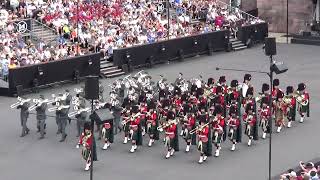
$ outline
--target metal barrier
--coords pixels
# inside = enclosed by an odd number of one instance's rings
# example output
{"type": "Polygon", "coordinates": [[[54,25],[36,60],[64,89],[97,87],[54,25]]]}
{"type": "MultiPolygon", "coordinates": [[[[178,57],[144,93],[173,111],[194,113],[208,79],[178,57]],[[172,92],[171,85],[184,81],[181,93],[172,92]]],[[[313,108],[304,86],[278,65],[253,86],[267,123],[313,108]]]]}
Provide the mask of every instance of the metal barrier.
{"type": "Polygon", "coordinates": [[[23,90],[32,89],[30,88],[45,86],[53,83],[65,81],[71,81],[76,79],[74,78],[81,78],[90,75],[100,75],[100,60],[101,54],[97,53],[95,54],[86,55],[78,57],[74,57],[62,60],[54,61],[51,62],[11,69],[9,71],[9,93],[11,96],[17,93],[17,86],[21,85],[23,90]]]}

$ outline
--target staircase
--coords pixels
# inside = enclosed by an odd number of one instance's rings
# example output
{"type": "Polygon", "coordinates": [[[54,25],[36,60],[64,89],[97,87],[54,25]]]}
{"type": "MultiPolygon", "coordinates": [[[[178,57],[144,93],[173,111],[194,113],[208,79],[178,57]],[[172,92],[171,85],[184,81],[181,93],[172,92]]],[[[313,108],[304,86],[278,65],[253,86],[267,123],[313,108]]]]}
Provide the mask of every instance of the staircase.
{"type": "Polygon", "coordinates": [[[35,35],[38,39],[42,39],[43,40],[45,44],[49,45],[53,45],[55,44],[58,37],[58,36],[54,30],[43,24],[35,20],[32,20],[32,31],[33,35],[35,35]]]}
{"type": "Polygon", "coordinates": [[[247,48],[247,46],[240,41],[234,38],[232,38],[231,37],[230,42],[232,45],[232,49],[233,51],[237,51],[242,50],[247,48]]]}
{"type": "Polygon", "coordinates": [[[116,66],[111,62],[110,62],[105,59],[101,58],[100,63],[100,73],[101,77],[110,78],[117,77],[125,74],[125,72],[121,69],[118,68],[118,66],[116,66]]]}

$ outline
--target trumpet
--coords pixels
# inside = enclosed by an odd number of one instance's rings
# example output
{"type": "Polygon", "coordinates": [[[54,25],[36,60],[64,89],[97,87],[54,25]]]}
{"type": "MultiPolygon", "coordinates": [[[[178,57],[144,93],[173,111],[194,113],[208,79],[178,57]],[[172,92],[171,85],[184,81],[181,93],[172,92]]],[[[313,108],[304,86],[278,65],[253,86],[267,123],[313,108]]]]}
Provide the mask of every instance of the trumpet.
{"type": "Polygon", "coordinates": [[[303,106],[307,106],[309,102],[309,100],[305,100],[304,97],[304,95],[299,93],[299,91],[295,91],[293,94],[293,97],[295,97],[297,102],[301,105],[303,106]]]}
{"type": "Polygon", "coordinates": [[[65,109],[71,107],[68,105],[62,105],[60,106],[56,106],[48,109],[49,112],[53,112],[59,110],[65,109]]]}
{"type": "Polygon", "coordinates": [[[53,103],[47,99],[42,100],[40,99],[33,99],[33,103],[35,103],[35,104],[29,107],[28,110],[31,111],[35,109],[36,109],[36,107],[40,106],[44,103],[51,104],[49,103],[53,103]]]}
{"type": "Polygon", "coordinates": [[[78,114],[81,114],[83,112],[90,112],[91,110],[89,107],[88,108],[80,109],[76,111],[74,111],[68,114],[68,118],[69,116],[70,118],[78,114]]]}
{"type": "Polygon", "coordinates": [[[32,99],[24,99],[18,96],[17,98],[18,102],[15,103],[10,106],[10,108],[15,108],[22,104],[26,103],[24,102],[28,102],[32,99]]]}
{"type": "Polygon", "coordinates": [[[176,120],[171,120],[166,123],[165,123],[162,125],[158,127],[157,128],[158,131],[161,131],[166,128],[173,124],[177,125],[179,121],[175,119],[176,120]]]}
{"type": "Polygon", "coordinates": [[[201,131],[207,126],[211,123],[209,122],[201,126],[200,125],[190,131],[189,134],[191,134],[191,135],[197,132],[201,131]]]}

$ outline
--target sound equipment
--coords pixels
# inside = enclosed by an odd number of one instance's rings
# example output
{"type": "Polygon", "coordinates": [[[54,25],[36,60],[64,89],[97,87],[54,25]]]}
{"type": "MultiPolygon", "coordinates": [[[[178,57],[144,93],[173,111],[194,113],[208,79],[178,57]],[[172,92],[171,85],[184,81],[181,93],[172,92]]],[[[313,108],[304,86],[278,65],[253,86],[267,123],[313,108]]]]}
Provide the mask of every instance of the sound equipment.
{"type": "Polygon", "coordinates": [[[271,70],[277,74],[280,74],[285,72],[289,69],[288,68],[283,62],[278,62],[274,63],[271,67],[271,70]]]}
{"type": "Polygon", "coordinates": [[[266,38],[265,39],[265,54],[268,56],[276,55],[277,54],[276,49],[276,39],[274,37],[270,38],[272,37],[268,37],[266,38]]]}
{"type": "Polygon", "coordinates": [[[98,124],[102,124],[107,121],[112,122],[113,122],[114,117],[109,109],[98,109],[100,110],[96,110],[91,116],[90,114],[90,119],[95,121],[98,124]]]}
{"type": "Polygon", "coordinates": [[[86,76],[85,85],[85,98],[88,99],[92,100],[99,99],[99,81],[98,76],[88,76],[87,78],[86,76]]]}

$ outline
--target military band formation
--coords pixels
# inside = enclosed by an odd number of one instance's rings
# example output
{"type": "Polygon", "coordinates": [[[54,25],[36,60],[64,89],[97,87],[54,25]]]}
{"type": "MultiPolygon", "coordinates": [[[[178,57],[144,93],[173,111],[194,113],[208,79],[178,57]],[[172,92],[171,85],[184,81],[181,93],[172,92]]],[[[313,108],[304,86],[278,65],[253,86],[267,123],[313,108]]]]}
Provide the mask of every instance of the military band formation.
{"type": "MultiPolygon", "coordinates": [[[[110,109],[115,119],[104,120],[102,124],[96,124],[98,135],[98,139],[102,141],[101,148],[106,151],[113,143],[114,135],[123,130],[123,144],[131,143],[130,153],[134,153],[141,148],[144,135],[148,142],[148,146],[152,147],[154,143],[165,142],[165,158],[171,158],[179,149],[179,135],[185,140],[185,152],[189,152],[194,145],[199,152],[200,157],[198,162],[202,163],[214,153],[215,158],[219,156],[222,144],[228,139],[232,144],[230,150],[235,152],[237,144],[245,141],[250,146],[259,139],[258,130],[262,131],[261,139],[265,139],[270,131],[269,126],[270,117],[277,128],[275,132],[280,133],[285,127],[290,128],[296,120],[296,112],[298,112],[299,123],[303,123],[309,115],[309,96],[304,83],[300,83],[296,89],[292,86],[286,87],[286,92],[280,90],[280,79],[274,79],[272,87],[264,83],[261,90],[255,98],[255,90],[251,84],[251,74],[245,74],[242,84],[237,80],[232,80],[228,86],[225,75],[216,80],[210,77],[205,83],[201,76],[189,80],[183,79],[183,74],[179,72],[179,76],[173,83],[169,83],[166,78],[160,75],[160,80],[155,83],[147,72],[140,71],[133,76],[127,76],[111,84],[110,100],[104,101],[103,95],[104,87],[100,84],[99,100],[95,101],[94,110],[102,109],[110,109]],[[242,139],[242,133],[247,137],[242,139]],[[272,110],[269,105],[271,100],[272,110]],[[270,88],[272,93],[270,96],[270,88]]],[[[25,99],[18,96],[18,102],[10,107],[21,109],[22,137],[28,134],[27,120],[31,111],[36,110],[37,128],[42,140],[46,135],[46,111],[55,112],[56,123],[58,127],[57,134],[61,134],[60,142],[64,142],[67,136],[65,129],[69,121],[75,118],[79,140],[77,147],[82,146],[82,155],[86,163],[85,170],[89,170],[91,163],[91,153],[93,153],[93,160],[97,160],[95,138],[88,120],[91,110],[90,106],[86,107],[86,102],[82,88],[76,90],[76,96],[72,97],[68,90],[58,96],[52,95],[51,100],[45,99],[42,95],[37,99],[25,99]],[[74,110],[69,112],[72,105],[74,110]]]]}

